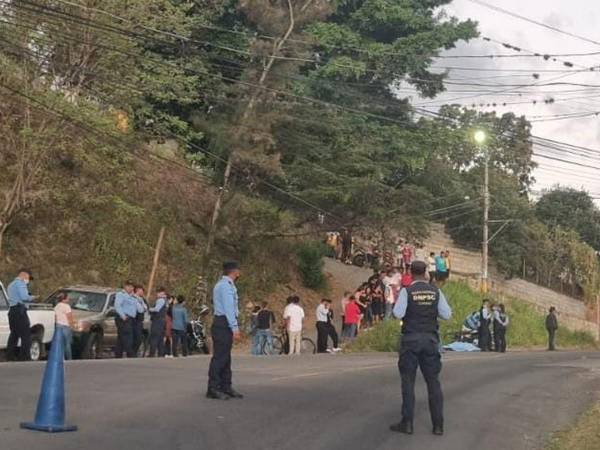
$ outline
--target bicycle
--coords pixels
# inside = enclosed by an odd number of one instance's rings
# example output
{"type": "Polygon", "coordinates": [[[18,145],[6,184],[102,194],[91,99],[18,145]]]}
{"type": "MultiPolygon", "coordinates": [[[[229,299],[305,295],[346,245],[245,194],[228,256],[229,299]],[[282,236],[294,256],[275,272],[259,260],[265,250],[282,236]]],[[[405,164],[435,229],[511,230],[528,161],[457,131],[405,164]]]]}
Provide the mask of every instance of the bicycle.
{"type": "MultiPolygon", "coordinates": [[[[272,354],[277,355],[287,354],[289,351],[289,337],[286,329],[284,329],[278,334],[274,334],[273,339],[272,354]]],[[[315,343],[311,339],[306,337],[302,337],[301,344],[301,354],[316,354],[316,347],[315,343]]],[[[267,355],[269,354],[267,346],[267,342],[265,341],[262,347],[262,354],[267,355]]]]}

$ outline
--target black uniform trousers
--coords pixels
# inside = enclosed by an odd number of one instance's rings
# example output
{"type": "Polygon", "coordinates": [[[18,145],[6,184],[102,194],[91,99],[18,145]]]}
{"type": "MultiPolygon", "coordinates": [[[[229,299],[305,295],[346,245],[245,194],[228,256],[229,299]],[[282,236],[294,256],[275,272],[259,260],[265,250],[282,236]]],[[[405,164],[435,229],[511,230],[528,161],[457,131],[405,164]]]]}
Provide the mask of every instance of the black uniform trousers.
{"type": "Polygon", "coordinates": [[[338,335],[333,324],[326,322],[320,321],[316,321],[317,335],[317,353],[325,353],[327,350],[328,338],[331,338],[333,343],[334,348],[338,348],[338,335]]]}
{"type": "Polygon", "coordinates": [[[117,329],[118,337],[115,353],[115,358],[122,358],[125,353],[129,359],[135,356],[133,348],[133,339],[134,331],[133,333],[135,318],[127,317],[127,320],[123,320],[120,316],[114,318],[117,329]]]}
{"type": "Polygon", "coordinates": [[[152,320],[151,324],[150,333],[150,347],[149,356],[152,357],[159,356],[161,357],[165,355],[165,340],[166,318],[158,318],[152,320]]]}
{"type": "Polygon", "coordinates": [[[482,323],[478,330],[478,336],[479,342],[478,340],[480,350],[484,352],[491,350],[491,336],[489,326],[489,321],[482,321],[482,323]]]}
{"type": "Polygon", "coordinates": [[[549,338],[548,349],[549,350],[553,351],[556,349],[555,346],[555,339],[556,329],[547,329],[549,338]]]}
{"type": "Polygon", "coordinates": [[[135,319],[133,326],[133,350],[135,355],[137,356],[142,343],[144,338],[143,335],[143,331],[144,313],[138,313],[135,319]]]}
{"type": "Polygon", "coordinates": [[[10,332],[7,343],[7,360],[12,361],[17,360],[26,361],[30,360],[31,334],[29,316],[28,318],[27,309],[24,305],[20,304],[15,306],[11,306],[8,313],[9,326],[10,332]],[[19,354],[17,356],[17,347],[19,340],[21,341],[19,354]]]}
{"type": "Polygon", "coordinates": [[[316,322],[317,334],[317,353],[325,353],[327,349],[328,333],[327,326],[327,322],[319,321],[316,322]]]}
{"type": "Polygon", "coordinates": [[[213,390],[222,391],[230,390],[232,383],[231,358],[231,351],[233,343],[233,333],[229,326],[225,316],[215,316],[212,324],[211,331],[213,342],[213,355],[210,362],[209,373],[208,388],[213,390]]]}
{"type": "Polygon", "coordinates": [[[412,423],[414,416],[415,394],[415,384],[416,374],[419,367],[424,377],[427,386],[431,419],[434,426],[443,426],[443,396],[439,376],[442,367],[439,349],[439,340],[435,334],[421,333],[411,333],[402,336],[400,345],[398,365],[402,383],[402,420],[412,423]]]}
{"type": "Polygon", "coordinates": [[[500,325],[496,325],[494,328],[494,350],[497,352],[506,352],[506,328],[500,325]]]}

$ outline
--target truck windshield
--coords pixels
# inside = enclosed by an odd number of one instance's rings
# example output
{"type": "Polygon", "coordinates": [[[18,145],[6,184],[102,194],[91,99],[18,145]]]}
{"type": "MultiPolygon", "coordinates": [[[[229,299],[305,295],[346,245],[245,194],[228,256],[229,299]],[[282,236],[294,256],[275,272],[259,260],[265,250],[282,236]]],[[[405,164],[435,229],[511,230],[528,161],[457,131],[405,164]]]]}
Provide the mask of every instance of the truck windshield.
{"type": "Polygon", "coordinates": [[[56,305],[56,298],[59,293],[62,292],[66,293],[69,299],[69,303],[72,308],[76,310],[95,312],[102,312],[108,295],[101,293],[90,292],[75,290],[63,290],[55,293],[49,298],[45,302],[56,305]]]}

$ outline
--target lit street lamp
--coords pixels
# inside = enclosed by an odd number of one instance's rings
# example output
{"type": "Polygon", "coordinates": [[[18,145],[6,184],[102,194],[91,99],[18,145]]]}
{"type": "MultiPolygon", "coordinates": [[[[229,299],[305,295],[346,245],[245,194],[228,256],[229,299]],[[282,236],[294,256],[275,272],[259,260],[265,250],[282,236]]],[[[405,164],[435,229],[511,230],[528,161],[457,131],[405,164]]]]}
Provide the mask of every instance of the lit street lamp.
{"type": "Polygon", "coordinates": [[[487,138],[485,131],[481,130],[477,130],[476,132],[475,130],[474,136],[475,142],[480,146],[484,144],[487,138]]]}

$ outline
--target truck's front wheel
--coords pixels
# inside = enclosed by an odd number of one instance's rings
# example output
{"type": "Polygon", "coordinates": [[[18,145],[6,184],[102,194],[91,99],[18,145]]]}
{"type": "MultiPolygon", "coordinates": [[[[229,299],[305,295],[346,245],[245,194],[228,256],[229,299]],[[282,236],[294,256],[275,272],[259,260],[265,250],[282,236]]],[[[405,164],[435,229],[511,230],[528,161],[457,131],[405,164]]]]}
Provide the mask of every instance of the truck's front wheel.
{"type": "Polygon", "coordinates": [[[43,355],[43,344],[41,338],[37,336],[32,336],[31,341],[30,353],[30,357],[32,361],[39,361],[42,359],[43,355]]]}

